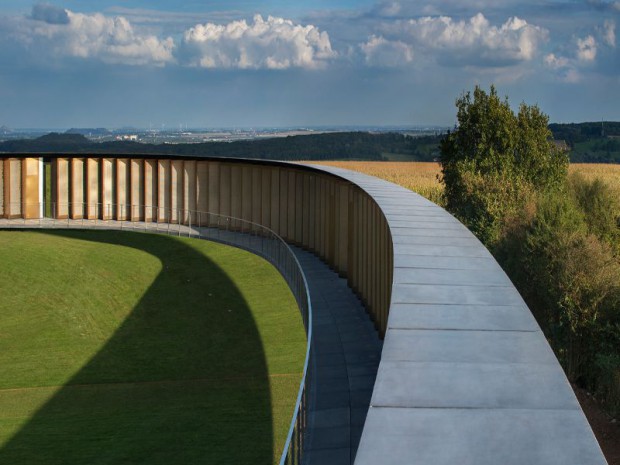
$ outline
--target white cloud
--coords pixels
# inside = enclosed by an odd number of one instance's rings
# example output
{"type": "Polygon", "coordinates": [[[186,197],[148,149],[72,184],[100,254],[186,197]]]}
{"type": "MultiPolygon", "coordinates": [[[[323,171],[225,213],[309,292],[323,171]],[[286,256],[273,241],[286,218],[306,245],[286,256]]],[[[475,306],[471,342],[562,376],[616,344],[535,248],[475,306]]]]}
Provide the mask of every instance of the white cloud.
{"type": "Polygon", "coordinates": [[[172,61],[172,51],[174,44],[172,38],[160,39],[153,35],[141,35],[136,33],[127,19],[120,17],[109,18],[100,14],[90,15],[69,12],[69,31],[62,35],[64,40],[60,51],[66,51],[73,56],[84,57],[97,57],[106,62],[138,65],[151,63],[160,64],[172,61]]]}
{"type": "Polygon", "coordinates": [[[610,47],[615,48],[616,44],[616,39],[615,30],[616,26],[615,22],[610,20],[606,20],[603,25],[603,29],[602,34],[604,43],[610,47]]]}
{"type": "Polygon", "coordinates": [[[558,56],[553,53],[550,53],[544,57],[544,63],[547,67],[555,72],[559,80],[568,83],[578,83],[582,81],[582,77],[575,60],[562,56],[558,56]]]}
{"type": "Polygon", "coordinates": [[[544,57],[544,62],[549,68],[554,69],[561,69],[570,66],[570,61],[567,57],[557,56],[553,53],[550,53],[544,57]]]}
{"type": "MultiPolygon", "coordinates": [[[[586,70],[591,69],[596,65],[599,44],[593,35],[588,35],[584,38],[574,37],[571,45],[563,48],[563,54],[550,53],[544,57],[544,63],[547,68],[554,71],[560,79],[565,82],[576,83],[583,81],[583,74],[586,70]]],[[[615,46],[615,36],[609,37],[610,34],[614,34],[613,26],[610,33],[608,28],[609,23],[606,22],[602,35],[604,43],[615,46]]]]}
{"type": "Polygon", "coordinates": [[[199,24],[185,31],[182,52],[184,59],[191,65],[207,68],[272,69],[284,69],[293,67],[308,68],[322,68],[330,58],[335,58],[336,54],[332,49],[328,34],[311,25],[298,25],[289,20],[269,16],[266,21],[258,14],[249,25],[245,20],[234,21],[224,25],[219,25],[211,23],[199,24]]]}
{"type": "Polygon", "coordinates": [[[595,39],[592,35],[588,35],[588,36],[582,39],[578,38],[576,44],[577,42],[577,47],[576,56],[579,61],[586,62],[592,62],[596,59],[597,49],[597,44],[595,39]]]}
{"type": "Polygon", "coordinates": [[[453,21],[450,17],[426,18],[410,21],[411,33],[417,40],[425,46],[434,49],[470,50],[477,49],[479,53],[499,60],[504,59],[519,61],[531,59],[536,51],[538,41],[544,38],[545,34],[542,29],[535,26],[528,25],[526,21],[515,17],[508,20],[499,27],[492,25],[480,12],[467,21],[453,21]]]}
{"type": "Polygon", "coordinates": [[[413,59],[413,50],[410,46],[400,41],[388,41],[383,37],[372,35],[368,41],[360,46],[365,58],[365,62],[369,65],[383,67],[393,67],[400,66],[405,63],[410,63],[413,59]]]}
{"type": "Polygon", "coordinates": [[[548,33],[546,29],[529,24],[524,20],[514,16],[499,26],[492,25],[481,12],[466,20],[458,20],[445,16],[434,17],[430,16],[384,24],[381,31],[388,40],[397,41],[408,45],[415,52],[434,57],[445,64],[481,66],[505,66],[532,59],[536,55],[540,43],[547,40],[548,33]]]}
{"type": "Polygon", "coordinates": [[[584,70],[596,70],[601,71],[612,70],[617,73],[612,64],[606,59],[613,55],[616,45],[615,24],[614,20],[605,20],[602,25],[595,27],[591,34],[584,37],[573,37],[569,43],[559,48],[558,52],[545,55],[544,64],[550,69],[558,72],[562,80],[570,82],[581,82],[584,70]]]}
{"type": "Polygon", "coordinates": [[[29,18],[20,18],[10,22],[9,37],[37,56],[74,57],[95,59],[108,63],[135,65],[155,64],[160,65],[173,61],[174,42],[172,38],[160,39],[154,35],[138,33],[127,19],[121,16],[107,17],[101,14],[82,14],[46,5],[38,5],[34,7],[29,18]]]}

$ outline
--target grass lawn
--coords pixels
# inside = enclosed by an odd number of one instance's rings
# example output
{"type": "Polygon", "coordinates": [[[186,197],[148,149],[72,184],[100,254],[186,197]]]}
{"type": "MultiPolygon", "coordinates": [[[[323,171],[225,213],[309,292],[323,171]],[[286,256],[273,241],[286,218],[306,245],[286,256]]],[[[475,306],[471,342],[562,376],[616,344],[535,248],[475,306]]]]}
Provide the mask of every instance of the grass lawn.
{"type": "Polygon", "coordinates": [[[0,230],[0,463],[13,465],[60,464],[154,464],[234,463],[271,464],[279,459],[295,401],[305,353],[305,336],[295,301],[281,276],[266,261],[245,251],[205,241],[137,233],[96,231],[33,232],[0,230]]]}

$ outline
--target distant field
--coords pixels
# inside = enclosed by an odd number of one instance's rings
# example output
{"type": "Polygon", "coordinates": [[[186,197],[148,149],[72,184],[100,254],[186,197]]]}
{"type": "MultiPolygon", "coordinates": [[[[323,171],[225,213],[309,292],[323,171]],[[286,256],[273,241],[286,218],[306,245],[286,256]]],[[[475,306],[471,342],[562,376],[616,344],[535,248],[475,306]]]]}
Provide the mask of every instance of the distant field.
{"type": "Polygon", "coordinates": [[[265,260],[244,251],[210,242],[146,234],[101,231],[41,232],[0,231],[0,463],[9,465],[162,464],[234,463],[275,464],[283,447],[297,393],[305,350],[305,336],[294,298],[280,275],[265,260]]]}
{"type": "MultiPolygon", "coordinates": [[[[441,203],[441,194],[444,188],[439,182],[439,177],[441,172],[439,163],[429,162],[364,162],[330,161],[328,162],[311,162],[313,163],[344,168],[369,174],[398,184],[419,193],[437,203],[441,203]]],[[[571,164],[569,172],[578,172],[588,179],[600,178],[620,195],[620,164],[571,164]]]]}
{"type": "Polygon", "coordinates": [[[585,163],[581,164],[571,164],[569,172],[574,172],[579,173],[587,179],[591,180],[598,177],[606,183],[620,195],[620,164],[588,164],[585,163]]]}
{"type": "Polygon", "coordinates": [[[434,162],[360,162],[338,161],[328,161],[324,162],[307,162],[310,163],[338,167],[360,172],[378,177],[403,186],[416,192],[436,202],[440,202],[443,186],[439,183],[438,178],[440,171],[439,164],[434,162]]]}

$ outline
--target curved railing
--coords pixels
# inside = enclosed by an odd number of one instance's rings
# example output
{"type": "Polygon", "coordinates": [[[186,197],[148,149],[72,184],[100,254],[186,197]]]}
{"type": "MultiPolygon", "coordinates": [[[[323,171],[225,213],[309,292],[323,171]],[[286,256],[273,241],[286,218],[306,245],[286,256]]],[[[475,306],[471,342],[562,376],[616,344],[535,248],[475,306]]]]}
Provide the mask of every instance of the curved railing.
{"type": "Polygon", "coordinates": [[[302,376],[290,425],[280,460],[280,465],[301,463],[308,406],[307,397],[310,380],[310,361],[312,346],[312,307],[305,274],[295,254],[287,243],[277,234],[267,227],[242,219],[213,213],[178,209],[163,209],[158,207],[131,205],[71,203],[61,205],[55,203],[19,204],[24,209],[34,209],[48,215],[35,219],[10,219],[0,220],[0,228],[109,229],[116,229],[140,232],[159,233],[214,241],[245,249],[264,258],[272,264],[285,279],[295,298],[301,314],[307,340],[302,376]],[[161,216],[167,218],[177,218],[177,222],[151,222],[124,220],[100,219],[109,218],[118,210],[118,218],[131,217],[131,211],[125,213],[125,209],[140,211],[151,209],[161,216]],[[56,213],[62,206],[70,211],[90,212],[95,219],[58,219],[56,213]]]}

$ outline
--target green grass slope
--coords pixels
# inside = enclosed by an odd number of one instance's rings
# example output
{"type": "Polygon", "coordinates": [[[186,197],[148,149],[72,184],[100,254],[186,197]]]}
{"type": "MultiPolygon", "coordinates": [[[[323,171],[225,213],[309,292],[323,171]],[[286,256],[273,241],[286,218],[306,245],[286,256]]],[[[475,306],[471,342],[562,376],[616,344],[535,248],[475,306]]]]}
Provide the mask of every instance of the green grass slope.
{"type": "Polygon", "coordinates": [[[305,336],[295,301],[281,276],[267,262],[250,253],[210,242],[154,235],[103,231],[27,232],[0,231],[0,464],[115,464],[274,463],[279,458],[295,401],[305,349],[305,336]]]}

